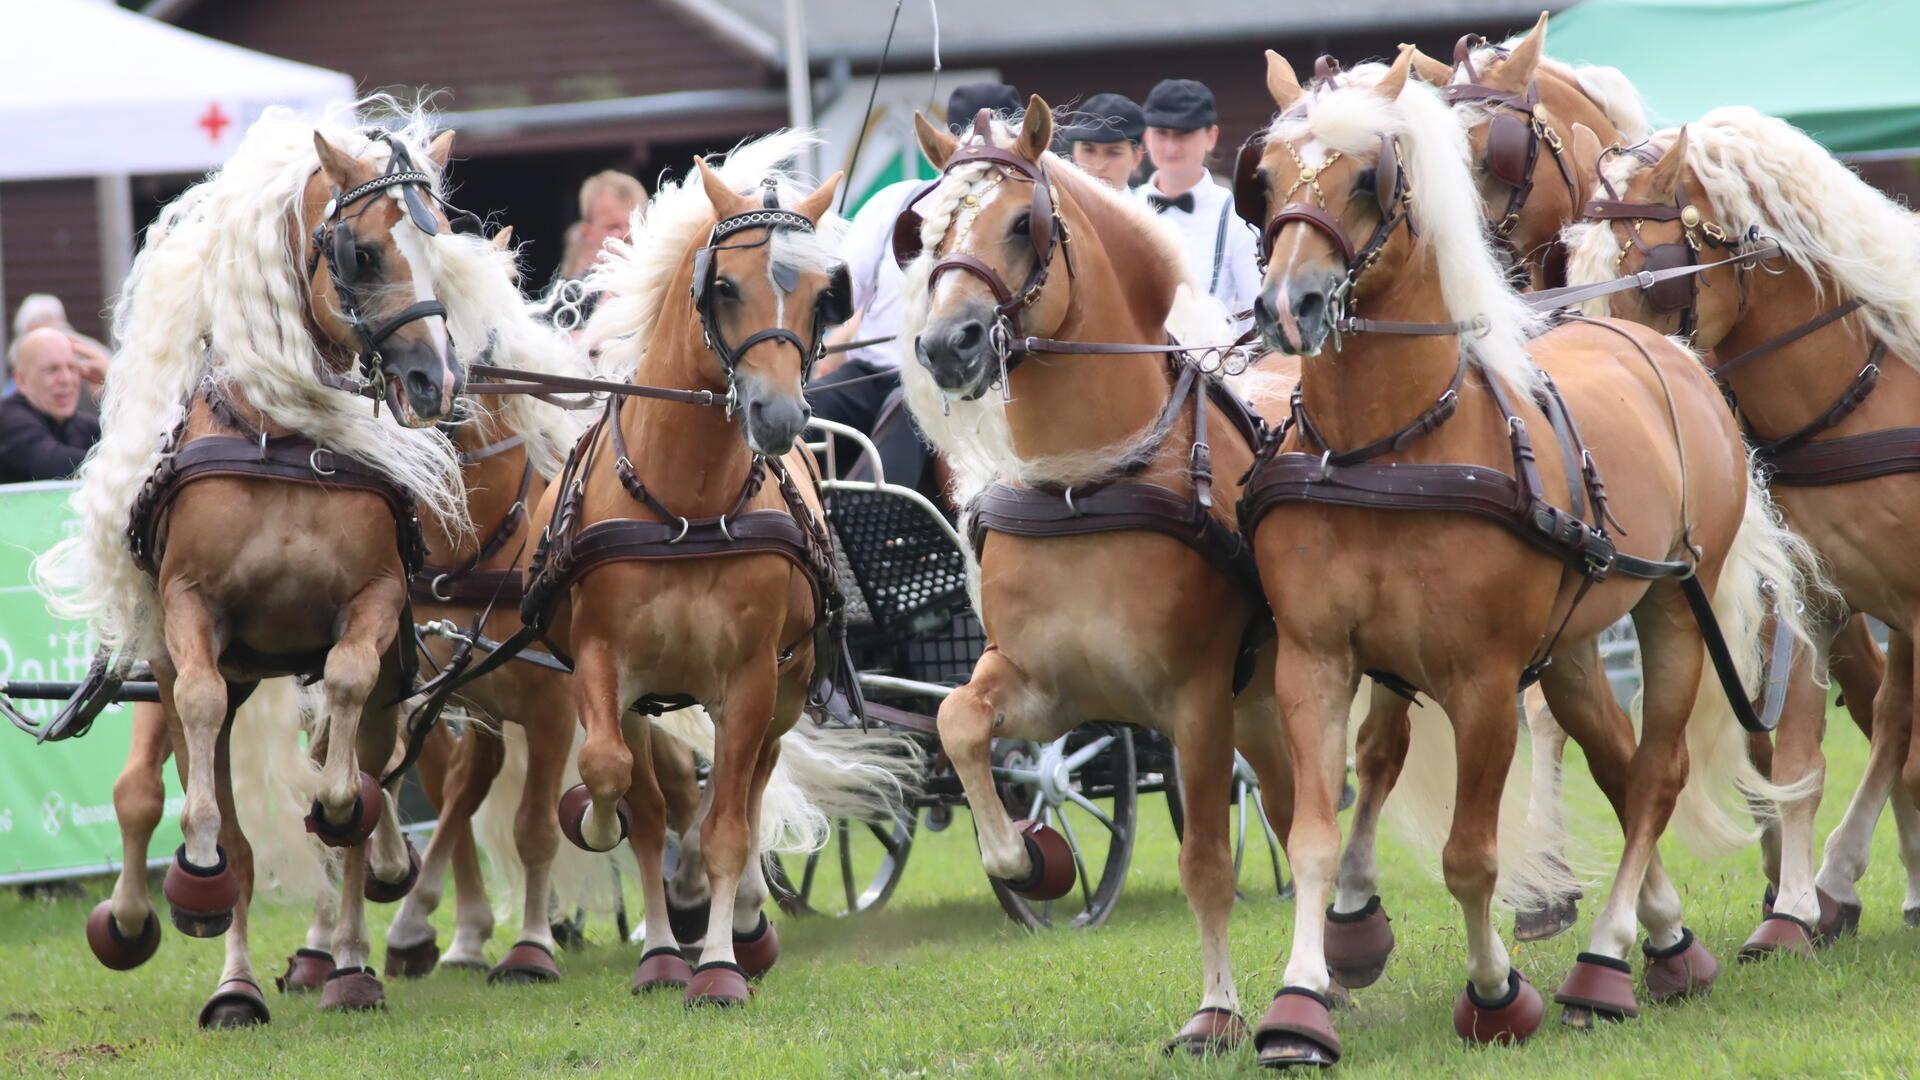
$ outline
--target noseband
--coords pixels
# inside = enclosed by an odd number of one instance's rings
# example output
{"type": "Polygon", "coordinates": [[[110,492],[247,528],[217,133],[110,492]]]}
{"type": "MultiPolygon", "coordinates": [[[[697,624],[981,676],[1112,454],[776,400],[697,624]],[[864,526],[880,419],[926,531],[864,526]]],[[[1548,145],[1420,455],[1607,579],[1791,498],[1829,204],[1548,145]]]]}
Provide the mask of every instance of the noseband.
{"type": "MultiPolygon", "coordinates": [[[[807,233],[815,232],[815,223],[802,214],[779,207],[776,183],[771,177],[763,183],[762,207],[725,217],[715,224],[704,246],[694,252],[691,297],[700,319],[704,342],[720,360],[727,376],[726,411],[731,416],[738,402],[734,378],[741,360],[750,349],[766,340],[790,344],[802,357],[802,384],[809,380],[814,366],[823,354],[824,328],[816,317],[814,339],[810,344],[788,329],[777,326],[755,331],[737,346],[730,345],[721,333],[714,310],[713,284],[717,271],[714,260],[715,251],[751,249],[770,245],[776,230],[784,228],[807,233]],[[766,230],[759,241],[723,245],[725,239],[752,228],[766,230]]],[[[797,282],[776,280],[776,286],[790,293],[797,282]]]]}
{"type": "MultiPolygon", "coordinates": [[[[429,237],[439,234],[439,224],[426,201],[427,197],[444,204],[432,190],[429,174],[417,168],[404,144],[383,131],[373,137],[388,144],[391,152],[386,173],[343,192],[335,186],[310,239],[307,275],[309,281],[324,258],[341,315],[349,325],[358,344],[355,374],[341,375],[323,362],[318,365],[319,380],[333,388],[378,399],[385,396],[385,375],[381,367],[381,346],[406,324],[436,316],[446,318],[446,309],[437,299],[416,302],[384,322],[371,323],[359,309],[354,291],[360,273],[358,245],[346,212],[348,208],[382,191],[399,188],[411,222],[429,237]]],[[[449,208],[450,216],[459,216],[477,228],[479,220],[471,214],[449,208]]]]}
{"type": "MultiPolygon", "coordinates": [[[[929,293],[942,275],[952,270],[968,273],[983,281],[996,299],[995,322],[989,337],[1001,370],[997,380],[1004,389],[1007,376],[1025,355],[1021,311],[1037,301],[1048,277],[1056,245],[1065,255],[1069,280],[1074,276],[1070,238],[1058,212],[1052,184],[1044,161],[1030,161],[1011,151],[995,147],[991,141],[991,112],[983,107],[974,118],[974,141],[956,150],[943,167],[941,176],[914,193],[896,219],[892,239],[896,261],[903,268],[922,254],[922,216],[915,207],[920,200],[939,186],[957,167],[978,162],[988,162],[996,173],[995,184],[1009,180],[1032,184],[1028,233],[1035,257],[1034,266],[1018,289],[1009,288],[996,268],[971,255],[958,253],[940,256],[931,269],[927,284],[929,293]]],[[[983,200],[972,194],[963,197],[963,210],[975,211],[983,200]]],[[[992,384],[988,382],[965,396],[968,401],[979,398],[992,384]]]]}

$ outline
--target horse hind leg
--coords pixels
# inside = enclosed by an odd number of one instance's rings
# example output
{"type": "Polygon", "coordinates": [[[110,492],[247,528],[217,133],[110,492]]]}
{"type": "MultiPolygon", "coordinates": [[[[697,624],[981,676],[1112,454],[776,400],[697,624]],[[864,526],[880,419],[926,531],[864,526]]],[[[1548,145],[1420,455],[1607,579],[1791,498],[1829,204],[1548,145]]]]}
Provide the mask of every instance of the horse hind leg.
{"type": "MultiPolygon", "coordinates": [[[[477,775],[489,750],[480,743],[498,744],[499,740],[472,726],[457,740],[444,725],[438,725],[416,765],[424,787],[439,811],[432,836],[422,854],[419,879],[404,899],[385,935],[387,949],[384,971],[387,976],[416,977],[428,975],[442,957],[429,918],[442,900],[445,875],[451,863],[456,881],[456,923],[463,925],[468,902],[461,892],[467,888],[465,857],[474,857],[473,875],[477,884],[477,856],[473,856],[471,818],[488,789],[477,775]]],[[[446,955],[451,962],[461,943],[457,929],[454,950],[446,955]]]]}
{"type": "Polygon", "coordinates": [[[95,907],[87,919],[87,939],[96,959],[112,970],[128,970],[149,960],[160,945],[161,927],[150,896],[146,866],[151,838],[164,812],[164,766],[170,753],[168,720],[158,703],[138,703],[133,706],[131,743],[128,758],[113,790],[115,813],[122,837],[123,857],[111,898],[95,907]]]}
{"type": "MultiPolygon", "coordinates": [[[[1563,758],[1568,735],[1555,718],[1543,694],[1527,694],[1523,703],[1524,717],[1528,727],[1532,770],[1528,812],[1529,830],[1556,838],[1551,857],[1570,880],[1572,875],[1565,863],[1563,805],[1563,758]]],[[[1521,906],[1515,910],[1514,934],[1517,941],[1538,941],[1550,939],[1571,928],[1577,920],[1581,890],[1577,888],[1521,906]]]]}
{"type": "Polygon", "coordinates": [[[222,817],[218,798],[219,742],[230,719],[229,688],[216,667],[216,625],[212,614],[194,589],[171,582],[164,600],[166,644],[175,672],[170,678],[163,671],[159,680],[163,704],[181,726],[174,747],[184,771],[184,798],[180,824],[184,840],[163,884],[175,926],[191,937],[214,937],[228,929],[239,894],[239,881],[220,842],[222,817]]]}
{"type": "Polygon", "coordinates": [[[456,756],[457,770],[448,785],[448,800],[456,809],[450,820],[443,813],[450,835],[448,855],[455,884],[455,928],[452,941],[440,963],[451,968],[484,971],[490,968],[484,950],[496,924],[480,866],[473,819],[504,766],[507,747],[498,733],[470,725],[456,756]]]}
{"type": "MultiPolygon", "coordinates": [[[[550,876],[560,837],[557,818],[549,808],[556,805],[571,743],[564,735],[528,730],[526,741],[527,762],[522,795],[514,826],[515,849],[524,871],[522,926],[518,940],[489,975],[489,982],[553,982],[561,977],[554,959],[554,937],[550,919],[550,876]]],[[[562,712],[565,723],[554,725],[563,733],[572,730],[571,717],[562,712]]]]}
{"type": "MultiPolygon", "coordinates": [[[[1824,786],[1825,765],[1821,745],[1825,732],[1825,692],[1814,680],[1814,674],[1823,667],[1821,655],[1796,646],[1788,673],[1787,697],[1776,733],[1768,772],[1774,784],[1784,786],[1811,780],[1809,794],[1773,808],[1777,823],[1768,830],[1778,836],[1776,892],[1769,911],[1738,953],[1741,960],[1753,960],[1782,951],[1808,955],[1821,934],[1822,906],[1816,890],[1813,861],[1814,819],[1824,786]]],[[[1823,628],[1817,635],[1825,640],[1831,628],[1823,628]]]]}

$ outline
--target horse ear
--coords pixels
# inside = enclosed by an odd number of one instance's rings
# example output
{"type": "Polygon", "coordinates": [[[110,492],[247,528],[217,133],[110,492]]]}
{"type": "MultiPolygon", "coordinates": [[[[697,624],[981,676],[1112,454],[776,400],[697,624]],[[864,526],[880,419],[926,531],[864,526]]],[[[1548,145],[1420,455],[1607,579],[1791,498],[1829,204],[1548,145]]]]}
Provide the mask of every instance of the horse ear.
{"type": "Polygon", "coordinates": [[[805,197],[793,207],[794,211],[804,216],[809,220],[817,224],[831,205],[834,195],[846,174],[842,171],[834,174],[817,189],[805,197]]]}
{"type": "Polygon", "coordinates": [[[338,149],[317,129],[314,133],[314,144],[321,168],[336,187],[344,190],[353,186],[355,175],[352,156],[338,149]]]}
{"type": "Polygon", "coordinates": [[[494,250],[499,251],[509,250],[514,228],[510,225],[504,227],[491,238],[489,242],[494,250]]]}
{"type": "Polygon", "coordinates": [[[704,157],[696,156],[695,161],[705,192],[716,215],[722,219],[740,211],[748,200],[735,191],[706,164],[704,157]]]}
{"type": "Polygon", "coordinates": [[[943,127],[936,127],[921,112],[916,112],[914,119],[916,137],[922,152],[935,169],[943,169],[957,145],[957,138],[943,127]]]}
{"type": "Polygon", "coordinates": [[[1284,111],[1292,106],[1304,93],[1290,64],[1276,51],[1270,49],[1266,51],[1267,65],[1266,86],[1278,110],[1284,111]]]}
{"type": "Polygon", "coordinates": [[[1531,31],[1512,50],[1506,58],[1488,73],[1488,84],[1504,90],[1519,92],[1534,80],[1543,53],[1547,30],[1548,14],[1543,11],[1531,31]]]}
{"type": "Polygon", "coordinates": [[[1024,116],[1023,126],[1015,151],[1030,161],[1037,161],[1051,146],[1054,127],[1051,109],[1037,93],[1030,97],[1024,116]]]}
{"type": "Polygon", "coordinates": [[[1451,82],[1453,75],[1453,66],[1426,55],[1416,47],[1413,51],[1413,70],[1422,81],[1434,86],[1446,86],[1451,82]]]}
{"type": "Polygon", "coordinates": [[[1579,186],[1590,190],[1582,191],[1578,203],[1584,205],[1585,198],[1590,194],[1591,182],[1588,178],[1598,175],[1600,158],[1604,150],[1601,140],[1593,130],[1581,123],[1575,122],[1572,127],[1569,143],[1571,157],[1574,164],[1573,173],[1579,186]]]}
{"type": "Polygon", "coordinates": [[[1380,96],[1390,101],[1397,100],[1406,84],[1411,70],[1414,50],[1412,45],[1402,44],[1398,55],[1386,74],[1374,87],[1375,92],[1380,96]]]}
{"type": "Polygon", "coordinates": [[[1671,200],[1679,189],[1685,169],[1687,142],[1687,129],[1684,125],[1679,128],[1671,146],[1653,167],[1649,175],[1650,188],[1648,198],[1655,201],[1671,200]]]}
{"type": "Polygon", "coordinates": [[[445,130],[436,136],[430,144],[427,150],[427,156],[435,167],[436,171],[444,172],[450,159],[451,148],[456,134],[453,130],[445,130]]]}

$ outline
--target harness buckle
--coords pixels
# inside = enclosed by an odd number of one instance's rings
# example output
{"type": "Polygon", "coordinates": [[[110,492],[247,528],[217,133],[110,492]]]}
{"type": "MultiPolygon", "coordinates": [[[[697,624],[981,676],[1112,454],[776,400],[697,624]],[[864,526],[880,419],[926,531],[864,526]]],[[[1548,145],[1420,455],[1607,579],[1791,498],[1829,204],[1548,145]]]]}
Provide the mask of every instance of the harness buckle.
{"type": "Polygon", "coordinates": [[[1637,285],[1642,290],[1650,290],[1656,283],[1653,272],[1648,270],[1643,269],[1634,275],[1637,285]]]}
{"type": "Polygon", "coordinates": [[[718,520],[718,528],[722,535],[728,543],[733,543],[734,539],[727,526],[727,516],[723,514],[718,520]]]}
{"type": "Polygon", "coordinates": [[[679,517],[680,533],[672,539],[666,542],[669,546],[676,545],[684,540],[690,531],[690,521],[685,517],[679,517]]]}
{"type": "MultiPolygon", "coordinates": [[[[333,452],[325,447],[317,447],[310,452],[309,459],[310,469],[318,476],[331,476],[336,474],[337,470],[334,466],[335,460],[333,452]],[[321,458],[324,454],[327,464],[324,468],[321,464],[321,458]]],[[[265,437],[263,433],[263,446],[265,437]]]]}
{"type": "Polygon", "coordinates": [[[434,577],[430,583],[429,591],[433,598],[442,602],[450,603],[454,599],[451,595],[442,593],[442,584],[451,574],[443,573],[434,577]]]}

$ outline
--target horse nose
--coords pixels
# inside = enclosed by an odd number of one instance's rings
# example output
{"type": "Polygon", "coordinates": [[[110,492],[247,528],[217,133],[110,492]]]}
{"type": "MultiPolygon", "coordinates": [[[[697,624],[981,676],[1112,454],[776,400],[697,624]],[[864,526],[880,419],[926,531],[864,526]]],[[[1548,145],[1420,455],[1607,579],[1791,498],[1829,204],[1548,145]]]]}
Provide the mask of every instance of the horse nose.
{"type": "Polygon", "coordinates": [[[1253,315],[1256,325],[1264,337],[1271,341],[1279,340],[1281,333],[1279,319],[1271,298],[1272,294],[1271,289],[1265,289],[1256,295],[1253,304],[1253,315]]]}
{"type": "Polygon", "coordinates": [[[423,371],[416,370],[407,372],[404,378],[404,384],[416,412],[425,415],[438,414],[440,403],[440,396],[431,378],[423,371]]]}
{"type": "Polygon", "coordinates": [[[1328,296],[1323,289],[1311,286],[1291,295],[1291,308],[1296,319],[1304,324],[1321,318],[1326,313],[1328,296]]]}
{"type": "Polygon", "coordinates": [[[987,333],[986,325],[977,319],[968,319],[951,329],[947,336],[947,344],[953,355],[959,358],[968,358],[985,344],[987,333]]]}

